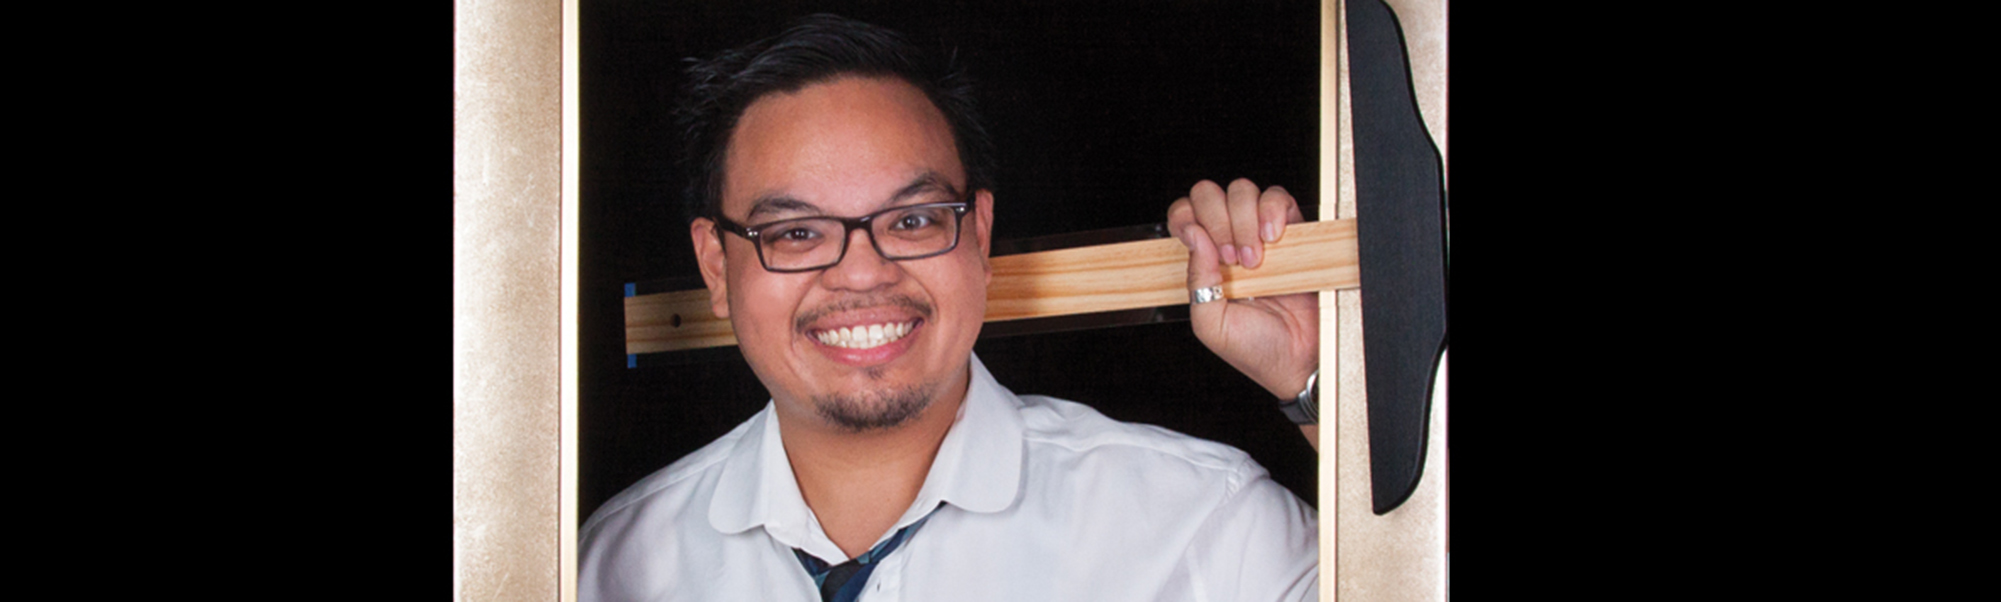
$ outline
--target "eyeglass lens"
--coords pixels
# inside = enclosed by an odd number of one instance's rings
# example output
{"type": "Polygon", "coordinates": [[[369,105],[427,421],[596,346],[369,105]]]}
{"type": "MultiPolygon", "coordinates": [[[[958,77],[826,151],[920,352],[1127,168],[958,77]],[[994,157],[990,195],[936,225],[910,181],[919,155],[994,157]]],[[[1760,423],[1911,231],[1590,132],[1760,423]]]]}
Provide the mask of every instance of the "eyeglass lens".
{"type": "MultiPolygon", "coordinates": [[[[868,227],[874,245],[886,259],[912,259],[942,253],[955,244],[959,222],[953,204],[925,205],[897,208],[873,215],[868,227]]],[[[759,242],[765,263],[772,269],[800,269],[831,266],[840,260],[847,242],[847,229],[841,220],[830,218],[801,218],[768,224],[759,228],[759,242]]]]}

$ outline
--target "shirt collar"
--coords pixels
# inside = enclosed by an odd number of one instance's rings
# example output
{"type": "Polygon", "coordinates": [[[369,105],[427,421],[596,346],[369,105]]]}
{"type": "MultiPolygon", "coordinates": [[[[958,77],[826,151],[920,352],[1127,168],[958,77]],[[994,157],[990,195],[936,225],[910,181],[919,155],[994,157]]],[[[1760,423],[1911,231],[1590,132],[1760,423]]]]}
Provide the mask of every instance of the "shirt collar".
{"type": "MultiPolygon", "coordinates": [[[[915,501],[898,521],[897,529],[925,518],[941,501],[972,512],[998,512],[1014,504],[1021,482],[1024,427],[1018,411],[1021,403],[1009,390],[999,385],[976,356],[971,356],[968,391],[955,422],[946,435],[915,501]]],[[[723,466],[708,513],[710,524],[722,533],[737,533],[762,525],[774,536],[797,547],[819,529],[803,499],[780,439],[774,404],[769,402],[735,444],[723,466]]]]}
{"type": "Polygon", "coordinates": [[[753,416],[744,436],[736,441],[723,465],[709,509],[709,523],[721,533],[738,533],[760,525],[787,541],[803,541],[811,530],[809,525],[813,520],[793,477],[779,432],[774,403],[768,402],[764,410],[753,416]]]}
{"type": "Polygon", "coordinates": [[[970,360],[969,389],[956,422],[945,438],[914,504],[900,522],[914,522],[942,501],[972,512],[998,512],[1013,505],[1020,486],[1024,445],[1024,427],[1019,411],[1021,403],[1010,391],[998,384],[975,354],[970,360]]]}

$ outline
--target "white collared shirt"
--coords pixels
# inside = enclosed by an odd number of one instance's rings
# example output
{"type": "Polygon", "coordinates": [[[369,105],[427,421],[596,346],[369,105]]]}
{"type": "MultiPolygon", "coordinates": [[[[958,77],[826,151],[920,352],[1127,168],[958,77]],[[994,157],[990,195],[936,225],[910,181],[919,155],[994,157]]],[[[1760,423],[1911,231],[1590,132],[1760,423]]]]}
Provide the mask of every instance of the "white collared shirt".
{"type": "MultiPolygon", "coordinates": [[[[1240,450],[1150,426],[1116,422],[1081,404],[1038,396],[1017,396],[998,384],[975,356],[968,394],[914,502],[883,538],[937,510],[930,520],[875,568],[860,601],[1026,600],[1147,601],[1184,600],[1304,600],[1318,597],[1316,513],[1240,450]]],[[[578,594],[584,602],[638,600],[819,601],[815,586],[791,550],[796,547],[833,564],[849,559],[822,530],[798,489],[779,436],[779,424],[771,405],[716,441],[639,481],[601,506],[580,530],[578,594]]]]}

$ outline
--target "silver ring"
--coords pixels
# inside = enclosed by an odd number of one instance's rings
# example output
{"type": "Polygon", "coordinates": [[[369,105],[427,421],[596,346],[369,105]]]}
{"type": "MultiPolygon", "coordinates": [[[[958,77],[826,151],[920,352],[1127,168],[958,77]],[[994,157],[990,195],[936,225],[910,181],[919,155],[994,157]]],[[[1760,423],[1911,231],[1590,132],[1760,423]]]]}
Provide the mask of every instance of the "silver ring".
{"type": "Polygon", "coordinates": [[[1191,291],[1191,304],[1199,304],[1222,300],[1224,299],[1222,287],[1220,285],[1197,289],[1191,291]]]}

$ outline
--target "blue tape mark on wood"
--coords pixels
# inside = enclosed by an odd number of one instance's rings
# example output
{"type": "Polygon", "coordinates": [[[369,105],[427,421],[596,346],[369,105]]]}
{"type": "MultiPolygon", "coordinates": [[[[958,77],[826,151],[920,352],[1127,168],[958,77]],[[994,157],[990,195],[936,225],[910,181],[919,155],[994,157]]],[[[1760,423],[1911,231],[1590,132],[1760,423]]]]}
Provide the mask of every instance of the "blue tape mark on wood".
{"type": "Polygon", "coordinates": [[[629,298],[636,296],[636,283],[629,282],[624,284],[624,296],[629,298]]]}
{"type": "Polygon", "coordinates": [[[629,369],[636,368],[636,362],[637,354],[627,354],[627,366],[629,369]]]}

